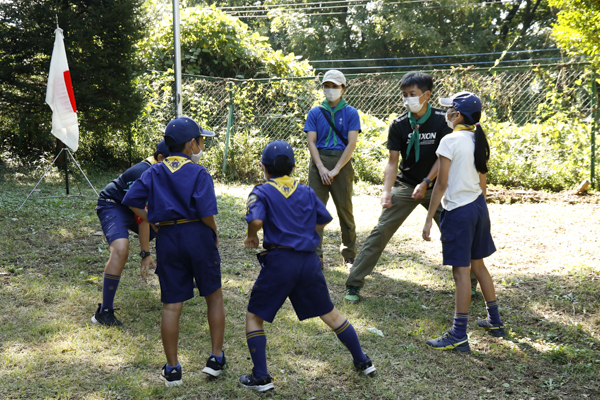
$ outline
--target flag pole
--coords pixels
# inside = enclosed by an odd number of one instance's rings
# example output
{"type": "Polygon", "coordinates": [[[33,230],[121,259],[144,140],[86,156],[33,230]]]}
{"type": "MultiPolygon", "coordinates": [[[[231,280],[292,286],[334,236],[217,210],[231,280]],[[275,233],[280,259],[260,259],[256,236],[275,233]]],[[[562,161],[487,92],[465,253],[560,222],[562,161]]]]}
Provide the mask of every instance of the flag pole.
{"type": "Polygon", "coordinates": [[[181,81],[181,65],[180,42],[180,23],[179,4],[179,0],[173,0],[173,21],[174,43],[174,61],[175,83],[175,96],[176,116],[178,117],[182,115],[181,81]]]}

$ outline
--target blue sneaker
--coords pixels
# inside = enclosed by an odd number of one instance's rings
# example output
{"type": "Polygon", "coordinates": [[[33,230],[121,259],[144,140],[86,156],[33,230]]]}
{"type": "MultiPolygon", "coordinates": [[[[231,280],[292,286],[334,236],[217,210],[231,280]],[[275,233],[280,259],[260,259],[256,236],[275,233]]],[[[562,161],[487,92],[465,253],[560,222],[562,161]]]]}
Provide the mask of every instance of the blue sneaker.
{"type": "Polygon", "coordinates": [[[486,319],[478,319],[477,324],[480,327],[487,331],[491,336],[496,337],[504,337],[505,333],[504,328],[502,323],[497,324],[493,324],[491,323],[486,319]]]}
{"type": "Polygon", "coordinates": [[[468,341],[468,335],[466,335],[462,338],[457,338],[453,336],[449,330],[440,337],[426,341],[426,345],[437,350],[451,350],[463,352],[470,352],[470,347],[468,341]]]}

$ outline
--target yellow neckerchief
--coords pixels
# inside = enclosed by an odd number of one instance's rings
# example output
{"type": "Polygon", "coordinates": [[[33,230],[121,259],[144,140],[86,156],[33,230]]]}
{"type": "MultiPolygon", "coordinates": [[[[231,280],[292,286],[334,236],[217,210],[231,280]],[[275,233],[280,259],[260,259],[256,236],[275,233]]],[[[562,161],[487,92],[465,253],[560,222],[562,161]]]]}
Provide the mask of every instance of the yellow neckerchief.
{"type": "Polygon", "coordinates": [[[476,125],[458,124],[453,130],[453,132],[456,131],[466,130],[474,132],[476,128],[476,125]]]}
{"type": "Polygon", "coordinates": [[[191,162],[192,161],[188,158],[179,156],[168,156],[163,162],[163,163],[173,174],[177,171],[184,165],[191,162]]]}
{"type": "Polygon", "coordinates": [[[284,176],[270,179],[266,183],[271,185],[274,187],[286,198],[290,197],[296,189],[298,185],[298,181],[286,175],[284,176]]]}
{"type": "Polygon", "coordinates": [[[148,162],[150,165],[156,164],[154,163],[158,163],[157,162],[153,156],[151,156],[147,158],[144,161],[148,162]]]}

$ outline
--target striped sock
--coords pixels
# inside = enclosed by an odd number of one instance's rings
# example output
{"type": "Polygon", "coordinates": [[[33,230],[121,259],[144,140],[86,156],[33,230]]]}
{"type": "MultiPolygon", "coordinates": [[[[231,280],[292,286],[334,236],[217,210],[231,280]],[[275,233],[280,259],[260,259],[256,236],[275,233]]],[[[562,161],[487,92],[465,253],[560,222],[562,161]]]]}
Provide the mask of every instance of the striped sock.
{"type": "Polygon", "coordinates": [[[103,284],[103,298],[101,310],[108,309],[114,309],[114,300],[115,296],[120,280],[121,275],[113,275],[104,273],[103,284]]]}
{"type": "Polygon", "coordinates": [[[351,353],[355,364],[359,362],[364,361],[367,357],[363,352],[357,335],[355,330],[353,326],[346,320],[341,326],[334,330],[338,338],[348,349],[351,353]]]}
{"type": "Polygon", "coordinates": [[[488,321],[492,324],[496,325],[501,323],[498,306],[498,301],[496,298],[496,300],[488,302],[486,302],[486,306],[488,315],[488,321]]]}
{"type": "Polygon", "coordinates": [[[268,374],[267,368],[266,357],[266,347],[267,339],[264,330],[259,330],[246,333],[246,337],[247,343],[254,366],[254,373],[256,377],[260,377],[268,374]]]}
{"type": "Polygon", "coordinates": [[[463,313],[455,312],[454,321],[452,329],[452,335],[457,338],[462,338],[466,335],[468,319],[468,313],[463,313]]]}

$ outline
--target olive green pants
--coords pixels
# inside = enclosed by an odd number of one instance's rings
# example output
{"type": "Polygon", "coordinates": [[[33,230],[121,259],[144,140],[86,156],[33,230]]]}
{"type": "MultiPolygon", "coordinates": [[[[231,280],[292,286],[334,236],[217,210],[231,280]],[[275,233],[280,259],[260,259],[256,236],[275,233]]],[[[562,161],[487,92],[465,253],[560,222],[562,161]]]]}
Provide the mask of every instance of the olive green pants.
{"type": "MultiPolygon", "coordinates": [[[[351,269],[346,282],[346,286],[363,287],[364,283],[365,277],[372,272],[387,244],[392,237],[405,220],[416,207],[421,205],[428,209],[433,189],[428,189],[424,198],[419,200],[415,200],[411,197],[415,187],[411,185],[398,181],[392,190],[392,206],[389,208],[384,208],[380,216],[377,224],[363,243],[360,251],[351,269]]],[[[440,204],[433,218],[439,227],[439,221],[442,208],[440,204]]]]}
{"type": "MultiPolygon", "coordinates": [[[[323,184],[317,167],[311,159],[309,170],[309,185],[314,191],[319,199],[326,205],[329,199],[330,194],[334,202],[340,223],[342,238],[342,244],[340,248],[341,254],[343,258],[355,258],[356,254],[356,233],[352,202],[354,171],[351,162],[347,163],[334,178],[331,185],[325,185],[323,184]]],[[[341,155],[321,155],[320,156],[324,166],[329,170],[333,169],[340,158],[341,155]]],[[[316,251],[320,257],[323,253],[322,246],[323,234],[323,230],[317,231],[322,239],[316,251]]]]}

